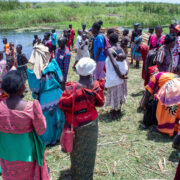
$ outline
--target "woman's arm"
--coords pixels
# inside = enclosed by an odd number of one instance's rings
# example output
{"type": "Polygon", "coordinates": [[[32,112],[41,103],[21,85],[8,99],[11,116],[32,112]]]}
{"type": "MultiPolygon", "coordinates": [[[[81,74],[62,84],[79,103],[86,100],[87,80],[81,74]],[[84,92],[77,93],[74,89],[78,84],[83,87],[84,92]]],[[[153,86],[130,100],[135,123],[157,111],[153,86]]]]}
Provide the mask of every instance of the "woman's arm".
{"type": "Polygon", "coordinates": [[[42,109],[38,101],[36,99],[33,103],[33,113],[34,111],[33,125],[35,130],[38,135],[41,135],[45,132],[46,128],[46,120],[43,114],[42,109]]]}
{"type": "Polygon", "coordinates": [[[141,103],[141,107],[142,109],[146,109],[146,105],[149,99],[149,97],[152,95],[149,93],[150,92],[146,90],[143,97],[144,97],[141,103]]]}

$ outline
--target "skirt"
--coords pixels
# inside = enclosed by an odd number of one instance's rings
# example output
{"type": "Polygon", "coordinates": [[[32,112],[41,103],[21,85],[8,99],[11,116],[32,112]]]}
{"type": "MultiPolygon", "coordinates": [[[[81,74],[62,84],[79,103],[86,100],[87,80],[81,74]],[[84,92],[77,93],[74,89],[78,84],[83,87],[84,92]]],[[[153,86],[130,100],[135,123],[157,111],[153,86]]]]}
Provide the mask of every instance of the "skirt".
{"type": "Polygon", "coordinates": [[[98,122],[99,121],[95,120],[83,126],[79,127],[75,129],[75,138],[73,148],[73,150],[70,156],[71,160],[71,169],[72,179],[75,180],[93,180],[93,175],[95,163],[96,153],[97,148],[98,130],[98,122]]]}
{"type": "Polygon", "coordinates": [[[113,109],[117,111],[118,110],[120,110],[123,103],[126,103],[127,95],[127,80],[124,80],[123,84],[118,85],[107,89],[107,94],[106,99],[105,106],[111,106],[112,108],[113,109]]]}
{"type": "Polygon", "coordinates": [[[105,78],[105,74],[104,69],[105,65],[105,61],[97,61],[97,65],[95,70],[94,73],[94,80],[100,80],[105,78]]]}

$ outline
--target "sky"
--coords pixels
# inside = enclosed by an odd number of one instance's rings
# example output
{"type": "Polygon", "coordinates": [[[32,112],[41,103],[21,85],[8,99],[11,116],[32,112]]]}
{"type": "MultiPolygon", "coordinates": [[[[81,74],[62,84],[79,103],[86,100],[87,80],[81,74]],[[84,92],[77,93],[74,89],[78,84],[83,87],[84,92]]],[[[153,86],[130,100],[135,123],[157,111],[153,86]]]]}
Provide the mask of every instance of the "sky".
{"type": "Polygon", "coordinates": [[[21,2],[127,2],[125,1],[131,2],[135,1],[144,2],[157,2],[155,3],[159,2],[172,3],[176,3],[180,4],[180,0],[18,0],[21,2]]]}

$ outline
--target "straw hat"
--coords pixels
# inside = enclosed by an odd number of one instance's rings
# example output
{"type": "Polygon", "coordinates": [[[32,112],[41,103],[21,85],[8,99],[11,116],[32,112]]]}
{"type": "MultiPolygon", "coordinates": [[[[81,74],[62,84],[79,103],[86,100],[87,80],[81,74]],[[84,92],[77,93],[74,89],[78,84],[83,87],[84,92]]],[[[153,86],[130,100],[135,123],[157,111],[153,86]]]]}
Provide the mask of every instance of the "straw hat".
{"type": "Polygon", "coordinates": [[[79,75],[84,76],[92,75],[96,67],[96,64],[94,60],[90,58],[86,57],[82,58],[78,61],[78,62],[76,66],[76,70],[79,75]]]}

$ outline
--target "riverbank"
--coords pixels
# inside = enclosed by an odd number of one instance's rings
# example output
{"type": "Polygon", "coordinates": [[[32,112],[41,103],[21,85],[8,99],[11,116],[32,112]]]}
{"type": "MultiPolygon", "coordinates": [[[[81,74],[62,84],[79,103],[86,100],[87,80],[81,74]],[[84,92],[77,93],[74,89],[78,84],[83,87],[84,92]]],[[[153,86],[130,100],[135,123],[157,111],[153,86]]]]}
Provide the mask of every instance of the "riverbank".
{"type": "Polygon", "coordinates": [[[20,3],[20,6],[16,5],[11,11],[8,7],[4,8],[0,2],[0,8],[1,12],[0,17],[0,30],[10,30],[22,28],[43,27],[54,27],[58,29],[62,29],[68,26],[71,22],[76,30],[81,27],[81,23],[86,23],[89,28],[93,22],[101,19],[104,23],[104,27],[120,26],[125,27],[132,27],[133,22],[139,22],[143,28],[153,27],[159,24],[163,25],[167,25],[180,19],[180,5],[169,4],[159,3],[126,3],[20,3]]]}

